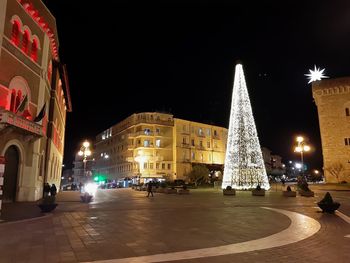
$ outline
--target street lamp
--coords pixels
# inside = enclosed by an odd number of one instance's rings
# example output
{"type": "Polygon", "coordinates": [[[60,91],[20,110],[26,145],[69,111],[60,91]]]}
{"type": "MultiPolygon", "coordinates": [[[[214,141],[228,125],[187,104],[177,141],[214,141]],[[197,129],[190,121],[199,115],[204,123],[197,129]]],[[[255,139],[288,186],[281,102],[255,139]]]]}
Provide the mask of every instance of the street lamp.
{"type": "Polygon", "coordinates": [[[304,152],[307,152],[311,150],[310,146],[306,144],[303,137],[301,136],[297,136],[296,141],[297,141],[297,145],[294,150],[294,152],[299,152],[301,157],[301,167],[302,175],[303,177],[304,167],[304,163],[303,156],[304,152]]]}
{"type": "Polygon", "coordinates": [[[90,145],[91,144],[87,141],[84,141],[78,153],[79,156],[83,156],[84,173],[83,175],[85,176],[86,174],[86,167],[87,157],[91,156],[91,150],[89,149],[90,145]]]}

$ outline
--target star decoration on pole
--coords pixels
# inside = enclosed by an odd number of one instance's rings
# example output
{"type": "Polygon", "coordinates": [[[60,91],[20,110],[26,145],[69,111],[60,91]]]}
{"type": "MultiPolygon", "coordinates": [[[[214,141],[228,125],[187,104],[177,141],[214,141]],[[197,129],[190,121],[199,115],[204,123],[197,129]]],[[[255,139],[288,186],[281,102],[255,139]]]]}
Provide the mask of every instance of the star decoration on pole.
{"type": "Polygon", "coordinates": [[[307,76],[309,80],[308,84],[314,81],[317,81],[322,79],[323,78],[328,78],[328,76],[325,76],[323,73],[325,69],[320,70],[320,68],[317,68],[315,64],[314,69],[314,70],[309,69],[310,74],[305,74],[305,76],[307,76]]]}

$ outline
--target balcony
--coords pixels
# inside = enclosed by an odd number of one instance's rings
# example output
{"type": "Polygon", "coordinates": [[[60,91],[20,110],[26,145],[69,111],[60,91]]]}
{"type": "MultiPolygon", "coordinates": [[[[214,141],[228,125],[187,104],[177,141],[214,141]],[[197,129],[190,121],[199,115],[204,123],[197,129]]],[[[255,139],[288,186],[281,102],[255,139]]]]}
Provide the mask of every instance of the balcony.
{"type": "Polygon", "coordinates": [[[0,109],[0,135],[4,135],[13,131],[16,131],[23,134],[24,135],[26,140],[31,141],[33,141],[40,138],[44,136],[43,126],[34,122],[33,122],[15,114],[15,113],[2,109],[0,109]]]}

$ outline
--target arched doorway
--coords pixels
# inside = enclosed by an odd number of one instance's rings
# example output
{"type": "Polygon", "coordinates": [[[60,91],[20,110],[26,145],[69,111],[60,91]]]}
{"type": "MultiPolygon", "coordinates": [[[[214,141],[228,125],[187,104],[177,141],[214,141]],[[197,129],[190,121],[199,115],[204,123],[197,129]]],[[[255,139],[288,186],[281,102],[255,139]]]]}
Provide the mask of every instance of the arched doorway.
{"type": "Polygon", "coordinates": [[[6,150],[5,155],[5,168],[4,175],[3,196],[3,201],[6,202],[11,202],[16,201],[17,180],[18,176],[19,166],[19,153],[16,147],[12,145],[6,150]]]}

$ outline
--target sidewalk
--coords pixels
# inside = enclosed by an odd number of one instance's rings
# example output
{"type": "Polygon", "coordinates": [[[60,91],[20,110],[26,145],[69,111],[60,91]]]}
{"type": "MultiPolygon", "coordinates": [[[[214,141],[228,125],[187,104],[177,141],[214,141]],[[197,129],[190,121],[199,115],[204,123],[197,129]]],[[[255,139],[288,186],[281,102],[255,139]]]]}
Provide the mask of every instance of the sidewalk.
{"type": "MultiPolygon", "coordinates": [[[[40,209],[37,205],[39,201],[34,202],[26,202],[4,203],[2,205],[2,209],[0,215],[0,224],[7,222],[23,220],[45,216],[45,213],[42,213],[40,209]]],[[[56,197],[56,203],[69,202],[80,202],[80,191],[66,191],[64,192],[59,192],[56,197]]]]}

